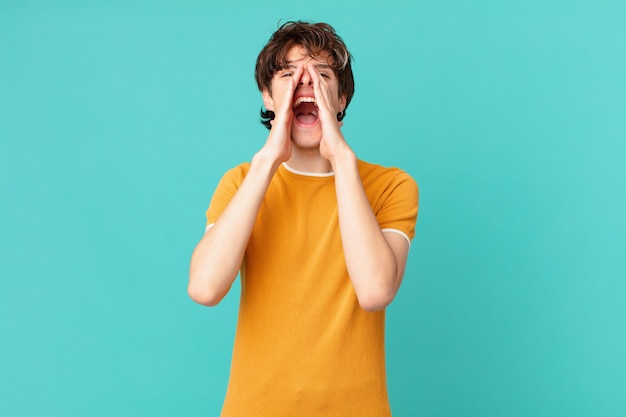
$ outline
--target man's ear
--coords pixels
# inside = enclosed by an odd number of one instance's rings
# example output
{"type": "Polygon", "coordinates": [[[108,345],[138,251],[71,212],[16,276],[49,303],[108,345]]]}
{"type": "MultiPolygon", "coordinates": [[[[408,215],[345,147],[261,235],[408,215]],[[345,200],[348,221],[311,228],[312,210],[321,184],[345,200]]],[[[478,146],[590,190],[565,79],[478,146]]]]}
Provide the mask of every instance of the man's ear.
{"type": "Polygon", "coordinates": [[[270,111],[274,111],[273,98],[272,100],[271,94],[265,87],[262,91],[262,96],[264,104],[266,110],[270,111]]]}
{"type": "Polygon", "coordinates": [[[347,99],[345,94],[339,98],[339,111],[342,112],[345,110],[346,106],[347,99]]]}

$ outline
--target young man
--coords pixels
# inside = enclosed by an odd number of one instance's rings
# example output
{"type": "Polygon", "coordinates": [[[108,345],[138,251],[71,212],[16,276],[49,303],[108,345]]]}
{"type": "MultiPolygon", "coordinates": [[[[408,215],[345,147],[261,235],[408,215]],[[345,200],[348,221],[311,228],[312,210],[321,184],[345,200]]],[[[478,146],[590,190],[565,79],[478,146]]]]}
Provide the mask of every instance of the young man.
{"type": "Polygon", "coordinates": [[[222,416],[391,416],[387,395],[384,350],[384,308],[394,299],[402,280],[417,214],[418,190],[415,181],[402,170],[375,165],[358,160],[341,133],[342,120],[354,91],[350,53],[332,27],[322,23],[288,22],[279,28],[258,56],[255,75],[267,111],[262,111],[263,123],[271,130],[266,142],[249,163],[243,163],[225,174],[215,192],[207,213],[207,231],[192,255],[188,290],[192,300],[211,307],[219,303],[241,271],[241,301],[228,388],[222,412],[222,416]]]}

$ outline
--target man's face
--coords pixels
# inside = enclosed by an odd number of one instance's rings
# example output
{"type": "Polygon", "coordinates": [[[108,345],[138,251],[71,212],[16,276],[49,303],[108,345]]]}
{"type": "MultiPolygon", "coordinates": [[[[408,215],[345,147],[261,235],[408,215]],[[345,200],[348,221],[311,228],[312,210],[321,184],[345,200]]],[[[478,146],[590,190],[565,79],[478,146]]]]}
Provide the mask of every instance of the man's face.
{"type": "Polygon", "coordinates": [[[302,148],[314,148],[319,147],[322,132],[313,87],[313,79],[307,68],[307,64],[312,63],[320,78],[324,79],[328,94],[332,99],[333,110],[337,112],[342,111],[345,107],[345,97],[339,97],[339,86],[337,77],[333,70],[331,58],[325,52],[312,58],[303,47],[294,44],[286,53],[287,67],[276,72],[272,80],[272,93],[264,89],[263,96],[265,105],[268,110],[276,112],[281,106],[285,100],[289,100],[293,113],[291,136],[295,145],[302,148]],[[305,67],[301,77],[293,95],[283,93],[298,67],[305,67]]]}

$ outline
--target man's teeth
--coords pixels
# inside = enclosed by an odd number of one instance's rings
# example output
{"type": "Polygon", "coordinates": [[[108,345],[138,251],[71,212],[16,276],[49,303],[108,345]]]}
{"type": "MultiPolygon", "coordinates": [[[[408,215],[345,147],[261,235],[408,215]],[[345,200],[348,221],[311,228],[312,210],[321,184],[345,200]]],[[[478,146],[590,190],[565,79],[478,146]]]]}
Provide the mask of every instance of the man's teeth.
{"type": "Polygon", "coordinates": [[[313,97],[300,97],[295,100],[294,105],[293,107],[297,107],[299,105],[304,102],[308,102],[315,103],[315,98],[313,97]]]}

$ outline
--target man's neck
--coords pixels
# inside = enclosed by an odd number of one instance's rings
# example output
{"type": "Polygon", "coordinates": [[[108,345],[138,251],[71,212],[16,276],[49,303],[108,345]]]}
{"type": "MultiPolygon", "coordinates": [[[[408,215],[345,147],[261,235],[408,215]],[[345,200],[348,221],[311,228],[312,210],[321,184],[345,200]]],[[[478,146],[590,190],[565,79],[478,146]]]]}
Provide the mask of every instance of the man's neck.
{"type": "Polygon", "coordinates": [[[329,173],[333,171],[330,162],[320,155],[319,148],[313,149],[301,149],[294,147],[290,159],[285,163],[291,168],[298,171],[313,173],[329,173]]]}

